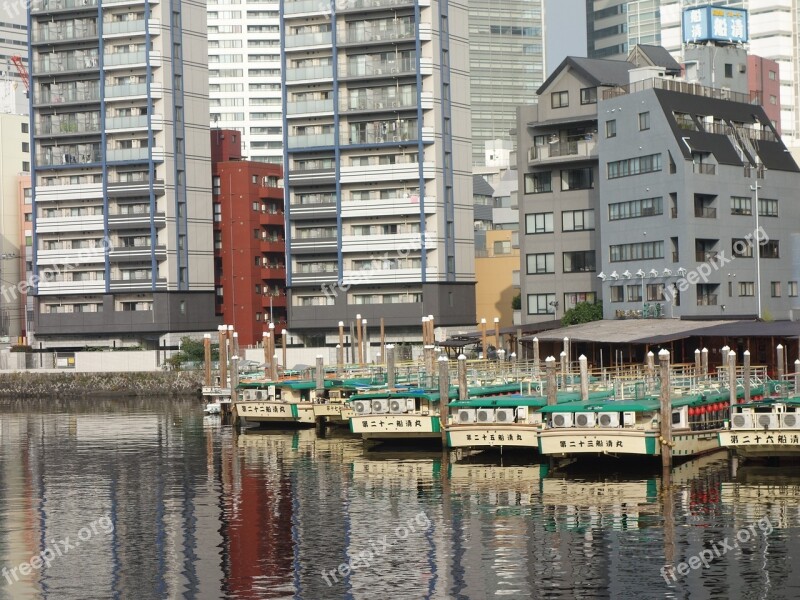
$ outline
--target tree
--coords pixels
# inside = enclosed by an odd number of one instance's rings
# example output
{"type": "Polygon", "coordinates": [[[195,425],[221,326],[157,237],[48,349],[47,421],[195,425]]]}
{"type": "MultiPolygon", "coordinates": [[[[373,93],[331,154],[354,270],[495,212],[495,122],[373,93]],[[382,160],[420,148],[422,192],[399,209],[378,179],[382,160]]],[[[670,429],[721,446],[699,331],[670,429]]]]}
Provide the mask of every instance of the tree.
{"type": "MultiPolygon", "coordinates": [[[[173,355],[168,361],[172,368],[180,370],[184,363],[203,363],[205,354],[204,347],[204,342],[201,340],[195,340],[187,336],[181,338],[181,350],[173,355]]],[[[218,344],[212,344],[211,349],[211,358],[213,362],[219,360],[218,344]]]]}
{"type": "Polygon", "coordinates": [[[565,313],[561,321],[562,325],[573,325],[595,321],[603,319],[603,314],[602,303],[580,302],[565,313]]]}
{"type": "Polygon", "coordinates": [[[512,299],[512,309],[515,310],[520,310],[521,308],[521,294],[516,294],[512,299]]]}

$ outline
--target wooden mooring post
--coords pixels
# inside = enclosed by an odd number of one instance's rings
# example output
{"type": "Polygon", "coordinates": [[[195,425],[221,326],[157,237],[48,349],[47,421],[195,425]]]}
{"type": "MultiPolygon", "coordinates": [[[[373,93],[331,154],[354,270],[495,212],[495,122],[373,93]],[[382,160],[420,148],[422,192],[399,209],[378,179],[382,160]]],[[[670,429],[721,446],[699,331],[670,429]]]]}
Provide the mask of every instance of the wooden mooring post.
{"type": "Polygon", "coordinates": [[[671,469],[672,465],[672,420],[671,391],[670,354],[668,350],[663,349],[659,351],[660,371],[660,438],[662,465],[663,469],[671,469]]]}

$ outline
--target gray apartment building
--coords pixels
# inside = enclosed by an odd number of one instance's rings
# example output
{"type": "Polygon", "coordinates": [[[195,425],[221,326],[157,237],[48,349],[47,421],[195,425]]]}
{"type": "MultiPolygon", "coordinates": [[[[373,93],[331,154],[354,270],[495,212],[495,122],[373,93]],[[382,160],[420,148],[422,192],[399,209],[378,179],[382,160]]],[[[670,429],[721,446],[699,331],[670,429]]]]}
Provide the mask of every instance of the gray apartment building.
{"type": "Polygon", "coordinates": [[[750,104],[749,95],[684,82],[667,74],[676,70],[659,51],[650,51],[654,65],[640,66],[626,62],[567,58],[540,90],[539,108],[525,107],[520,112],[519,147],[523,322],[559,317],[577,300],[603,300],[605,318],[759,315],[778,319],[790,317],[797,295],[797,275],[792,259],[800,209],[791,191],[800,183],[800,171],[761,107],[750,104]]]}

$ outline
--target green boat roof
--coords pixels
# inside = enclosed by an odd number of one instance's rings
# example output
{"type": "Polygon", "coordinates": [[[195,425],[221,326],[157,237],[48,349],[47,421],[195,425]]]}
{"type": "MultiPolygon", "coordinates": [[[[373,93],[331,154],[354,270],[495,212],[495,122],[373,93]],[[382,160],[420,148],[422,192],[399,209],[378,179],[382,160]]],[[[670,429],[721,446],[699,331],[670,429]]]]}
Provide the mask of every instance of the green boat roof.
{"type": "MultiPolygon", "coordinates": [[[[477,398],[468,400],[451,402],[448,406],[459,408],[476,408],[509,407],[526,406],[539,408],[547,405],[547,398],[542,396],[522,395],[511,395],[513,396],[489,397],[477,398]]],[[[578,401],[580,397],[580,392],[560,392],[557,396],[557,402],[561,404],[578,401]]],[[[590,400],[599,400],[608,398],[613,394],[613,390],[604,390],[600,391],[592,391],[589,395],[590,400]]]]}
{"type": "MultiPolygon", "coordinates": [[[[358,393],[351,396],[348,401],[380,399],[407,398],[411,397],[416,398],[424,398],[437,403],[441,397],[438,391],[421,389],[422,388],[409,388],[404,390],[400,389],[382,391],[376,392],[358,393]]],[[[467,389],[470,397],[506,394],[510,394],[519,391],[519,383],[503,384],[492,386],[471,387],[467,389]]],[[[451,386],[448,395],[449,399],[458,399],[458,386],[451,386]]]]}

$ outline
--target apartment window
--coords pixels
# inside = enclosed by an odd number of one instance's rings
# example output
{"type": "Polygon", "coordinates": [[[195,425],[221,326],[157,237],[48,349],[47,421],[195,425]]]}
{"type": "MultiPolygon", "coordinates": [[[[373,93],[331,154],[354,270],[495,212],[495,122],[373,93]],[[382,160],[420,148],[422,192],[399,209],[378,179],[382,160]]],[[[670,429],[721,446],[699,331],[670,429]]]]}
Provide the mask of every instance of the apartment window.
{"type": "Polygon", "coordinates": [[[28,161],[23,161],[22,164],[22,171],[27,173],[30,172],[30,162],[28,161]]]}
{"type": "Polygon", "coordinates": [[[583,303],[587,302],[592,304],[596,304],[596,293],[592,292],[568,292],[563,295],[564,304],[563,305],[565,311],[573,308],[579,303],[583,303]]]}
{"type": "Polygon", "coordinates": [[[595,271],[595,251],[573,251],[573,252],[563,252],[563,273],[590,272],[595,271]]]}
{"type": "Polygon", "coordinates": [[[798,288],[797,281],[789,281],[788,284],[788,296],[791,297],[797,297],[798,295],[798,288]]]}
{"type": "Polygon", "coordinates": [[[258,229],[253,229],[253,235],[256,240],[260,239],[260,230],[258,229]]]}
{"type": "Polygon", "coordinates": [[[752,216],[752,202],[750,197],[743,197],[733,196],[731,199],[731,215],[741,215],[752,216]]]}
{"type": "Polygon", "coordinates": [[[606,122],[606,138],[612,138],[617,136],[616,120],[610,120],[606,122]]]}
{"type": "Polygon", "coordinates": [[[581,103],[582,105],[593,104],[597,104],[597,87],[592,87],[590,88],[582,88],[580,91],[581,103]]]}
{"type": "Polygon", "coordinates": [[[775,80],[776,78],[776,72],[772,70],[768,71],[768,78],[771,80],[775,80]]]}
{"type": "Polygon", "coordinates": [[[594,208],[584,210],[568,211],[562,212],[562,232],[595,230],[594,208]]]}
{"type": "Polygon", "coordinates": [[[733,64],[729,63],[725,63],[724,66],[724,77],[727,78],[732,78],[733,76],[733,64]]]}
{"type": "Polygon", "coordinates": [[[774,199],[760,198],[758,202],[759,208],[759,216],[770,217],[778,217],[778,200],[774,199]]]}
{"type": "Polygon", "coordinates": [[[500,241],[495,241],[493,245],[493,251],[494,255],[504,255],[511,254],[511,242],[507,240],[502,240],[500,241]]]}
{"type": "Polygon", "coordinates": [[[611,179],[630,176],[652,172],[661,171],[661,154],[653,154],[639,157],[610,162],[607,165],[608,178],[611,179]]]}
{"type": "Polygon", "coordinates": [[[561,190],[565,191],[585,189],[593,189],[593,170],[590,166],[585,168],[581,168],[565,170],[561,170],[561,190]]]}
{"type": "Polygon", "coordinates": [[[526,215],[526,234],[532,234],[553,233],[553,212],[548,213],[536,213],[526,215]]]}
{"type": "Polygon", "coordinates": [[[777,104],[777,98],[775,95],[771,95],[770,94],[769,99],[770,104],[775,105],[777,104]]]}
{"type": "Polygon", "coordinates": [[[610,262],[619,262],[649,259],[659,259],[664,258],[663,241],[655,241],[653,242],[644,242],[615,245],[609,246],[610,256],[610,262]]]}
{"type": "Polygon", "coordinates": [[[609,204],[609,221],[651,216],[663,214],[663,202],[662,197],[655,197],[653,198],[648,198],[609,204]]]}
{"type": "Polygon", "coordinates": [[[540,274],[550,274],[554,273],[554,253],[541,253],[537,254],[529,254],[526,256],[527,266],[527,274],[531,275],[540,274]]]}
{"type": "Polygon", "coordinates": [[[732,239],[732,253],[734,257],[743,258],[751,258],[754,256],[753,245],[749,240],[743,239],[732,239]]]}
{"type": "Polygon", "coordinates": [[[528,314],[532,315],[541,314],[549,314],[554,312],[555,294],[529,294],[527,298],[527,306],[528,314]]]}
{"type": "Polygon", "coordinates": [[[741,297],[750,297],[755,295],[755,287],[754,282],[745,282],[743,281],[738,283],[738,295],[741,297]]]}
{"type": "Polygon", "coordinates": [[[569,103],[568,95],[568,91],[560,91],[551,93],[551,108],[557,108],[568,107],[569,103]]]}
{"type": "Polygon", "coordinates": [[[781,281],[772,281],[770,285],[771,291],[771,297],[776,298],[781,297],[781,281]]]}
{"type": "Polygon", "coordinates": [[[552,191],[551,179],[552,173],[548,171],[536,173],[526,174],[524,181],[526,194],[545,193],[552,191]]]}
{"type": "Polygon", "coordinates": [[[642,302],[642,293],[641,285],[636,284],[634,285],[627,285],[627,302],[642,302]]]}
{"type": "Polygon", "coordinates": [[[663,283],[658,283],[654,284],[646,284],[647,301],[660,301],[664,300],[664,289],[665,287],[663,283]]]}
{"type": "Polygon", "coordinates": [[[760,258],[780,258],[779,241],[775,240],[770,240],[761,245],[760,252],[760,258]]]}
{"type": "Polygon", "coordinates": [[[214,231],[213,238],[214,236],[214,249],[219,250],[223,249],[222,248],[222,233],[219,231],[214,231]]]}
{"type": "Polygon", "coordinates": [[[650,130],[650,115],[649,111],[647,112],[643,112],[638,114],[639,130],[641,131],[650,130]]]}
{"type": "Polygon", "coordinates": [[[624,286],[620,285],[614,285],[610,287],[610,302],[624,302],[624,286]]]}
{"type": "Polygon", "coordinates": [[[29,142],[22,142],[22,152],[27,153],[29,153],[30,149],[29,146],[29,142]]]}
{"type": "Polygon", "coordinates": [[[29,124],[27,123],[21,123],[21,132],[24,133],[29,133],[29,124]]]}
{"type": "Polygon", "coordinates": [[[186,315],[186,302],[183,300],[182,299],[179,303],[179,308],[180,314],[186,315]]]}
{"type": "Polygon", "coordinates": [[[220,177],[218,176],[213,176],[212,181],[212,191],[213,195],[220,195],[221,191],[221,184],[220,177]]]}

